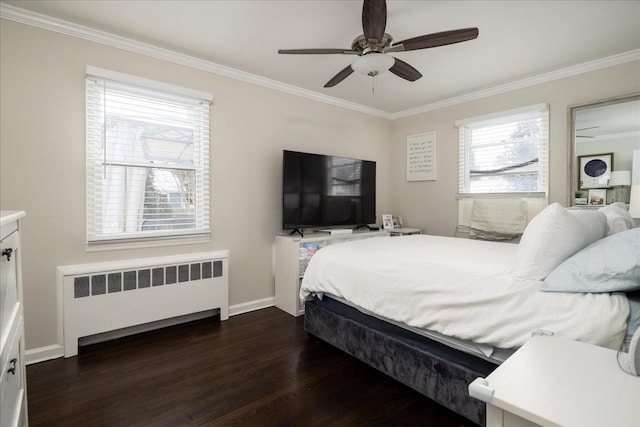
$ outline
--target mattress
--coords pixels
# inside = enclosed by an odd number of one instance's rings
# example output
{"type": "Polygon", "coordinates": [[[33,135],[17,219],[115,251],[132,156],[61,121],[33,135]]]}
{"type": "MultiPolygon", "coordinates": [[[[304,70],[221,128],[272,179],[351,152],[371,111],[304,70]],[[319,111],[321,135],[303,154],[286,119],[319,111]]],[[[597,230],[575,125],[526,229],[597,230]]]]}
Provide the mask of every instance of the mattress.
{"type": "Polygon", "coordinates": [[[576,294],[539,292],[541,281],[517,280],[509,275],[516,256],[517,245],[428,235],[414,235],[399,238],[379,237],[328,246],[319,250],[310,261],[302,282],[300,296],[303,301],[315,295],[329,294],[378,317],[424,331],[429,331],[478,345],[504,349],[516,349],[525,344],[533,332],[541,330],[572,339],[618,350],[622,348],[629,308],[626,297],[618,294],[576,294]]]}
{"type": "Polygon", "coordinates": [[[329,294],[325,294],[318,297],[336,311],[344,314],[344,312],[334,307],[340,307],[329,300],[334,300],[340,303],[353,308],[364,314],[375,318],[382,321],[396,326],[414,334],[427,338],[445,345],[451,348],[462,351],[498,365],[500,364],[516,351],[513,349],[503,349],[487,345],[479,344],[469,341],[447,336],[440,333],[406,325],[400,322],[383,318],[374,313],[359,307],[339,297],[329,294]]]}

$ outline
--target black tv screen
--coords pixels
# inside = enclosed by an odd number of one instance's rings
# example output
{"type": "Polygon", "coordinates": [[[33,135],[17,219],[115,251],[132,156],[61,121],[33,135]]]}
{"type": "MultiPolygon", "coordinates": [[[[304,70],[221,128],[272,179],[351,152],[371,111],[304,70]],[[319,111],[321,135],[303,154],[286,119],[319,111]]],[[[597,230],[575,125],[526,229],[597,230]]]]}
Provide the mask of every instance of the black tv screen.
{"type": "Polygon", "coordinates": [[[358,226],[376,223],[375,209],[376,179],[376,163],[372,161],[325,155],[306,153],[283,150],[283,230],[343,226],[358,226]]]}

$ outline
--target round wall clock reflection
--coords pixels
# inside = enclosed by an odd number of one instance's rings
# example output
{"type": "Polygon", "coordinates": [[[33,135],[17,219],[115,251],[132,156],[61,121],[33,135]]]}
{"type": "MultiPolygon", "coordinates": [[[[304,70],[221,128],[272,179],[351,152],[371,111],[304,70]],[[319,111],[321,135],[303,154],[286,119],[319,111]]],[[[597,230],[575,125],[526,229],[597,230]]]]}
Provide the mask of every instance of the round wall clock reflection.
{"type": "Polygon", "coordinates": [[[587,175],[591,177],[599,177],[608,171],[607,165],[603,160],[599,159],[595,159],[587,162],[584,167],[584,170],[587,175]]]}

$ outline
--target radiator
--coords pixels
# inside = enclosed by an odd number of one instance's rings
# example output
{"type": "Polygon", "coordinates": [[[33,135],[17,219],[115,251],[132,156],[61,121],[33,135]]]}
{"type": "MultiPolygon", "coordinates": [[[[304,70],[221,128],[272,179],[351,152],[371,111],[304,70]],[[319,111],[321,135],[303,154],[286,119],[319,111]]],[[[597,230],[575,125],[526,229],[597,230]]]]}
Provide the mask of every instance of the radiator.
{"type": "Polygon", "coordinates": [[[58,267],[58,282],[62,287],[62,330],[65,358],[77,355],[79,338],[146,324],[212,310],[219,314],[221,320],[228,320],[228,250],[182,255],[58,267]]]}

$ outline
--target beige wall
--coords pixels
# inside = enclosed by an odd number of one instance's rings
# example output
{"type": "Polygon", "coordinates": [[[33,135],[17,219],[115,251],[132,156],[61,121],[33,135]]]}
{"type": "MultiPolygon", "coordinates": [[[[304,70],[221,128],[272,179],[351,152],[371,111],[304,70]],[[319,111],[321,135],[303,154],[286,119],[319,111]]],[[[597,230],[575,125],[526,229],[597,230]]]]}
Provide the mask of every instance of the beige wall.
{"type": "Polygon", "coordinates": [[[452,235],[457,221],[456,203],[458,139],[455,120],[543,102],[550,103],[551,146],[550,153],[550,200],[564,202],[567,197],[567,106],[640,91],[640,62],[634,62],[393,121],[388,121],[212,74],[5,20],[0,27],[0,208],[27,210],[23,232],[24,278],[27,349],[57,344],[55,266],[218,249],[230,249],[230,304],[235,305],[274,296],[271,247],[274,235],[280,231],[281,211],[280,189],[282,148],[336,154],[378,161],[377,213],[401,214],[408,226],[421,226],[431,234],[452,235]],[[92,253],[85,253],[84,73],[87,64],[214,93],[211,140],[212,174],[212,219],[213,237],[210,244],[92,253]],[[438,131],[438,180],[427,182],[405,182],[405,147],[406,135],[438,131]]]}
{"type": "Polygon", "coordinates": [[[568,106],[587,103],[616,96],[640,91],[640,61],[603,69],[465,103],[397,120],[392,123],[392,173],[393,213],[402,216],[408,226],[423,227],[429,234],[453,235],[457,224],[457,196],[458,131],[453,124],[457,120],[545,102],[549,104],[550,112],[550,201],[565,204],[568,197],[568,165],[567,129],[568,106]],[[437,181],[409,182],[405,181],[405,163],[406,139],[408,135],[423,133],[430,131],[437,131],[437,181]]]}
{"type": "Polygon", "coordinates": [[[26,348],[31,349],[57,344],[55,266],[92,262],[230,248],[230,305],[273,297],[272,244],[274,235],[281,230],[281,151],[288,149],[344,155],[377,161],[378,173],[377,206],[380,212],[390,210],[389,122],[385,120],[242,82],[28,26],[3,20],[0,29],[0,89],[1,93],[0,118],[0,208],[25,210],[23,241],[26,327],[26,348]],[[85,253],[85,200],[84,73],[87,64],[214,93],[211,117],[212,201],[211,212],[213,235],[211,244],[91,253],[85,253]]]}

